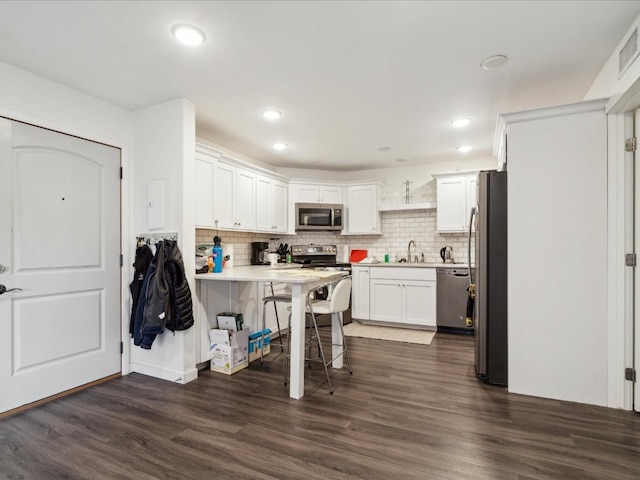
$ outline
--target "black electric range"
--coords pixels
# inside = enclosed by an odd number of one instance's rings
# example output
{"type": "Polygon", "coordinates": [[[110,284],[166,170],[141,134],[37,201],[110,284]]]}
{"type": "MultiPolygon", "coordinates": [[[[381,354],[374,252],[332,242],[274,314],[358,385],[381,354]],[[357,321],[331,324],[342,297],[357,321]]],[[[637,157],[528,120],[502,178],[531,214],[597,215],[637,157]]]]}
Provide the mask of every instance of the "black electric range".
{"type": "Polygon", "coordinates": [[[311,244],[307,245],[291,245],[292,262],[302,264],[302,268],[333,268],[341,270],[351,271],[351,263],[337,262],[337,249],[336,245],[322,245],[311,244]]]}

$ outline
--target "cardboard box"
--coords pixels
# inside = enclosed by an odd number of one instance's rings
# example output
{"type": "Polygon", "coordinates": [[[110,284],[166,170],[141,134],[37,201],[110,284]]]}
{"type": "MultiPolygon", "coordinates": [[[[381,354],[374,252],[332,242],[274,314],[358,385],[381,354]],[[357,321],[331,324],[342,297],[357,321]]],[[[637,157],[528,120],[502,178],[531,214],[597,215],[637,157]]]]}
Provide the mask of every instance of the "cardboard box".
{"type": "MultiPolygon", "coordinates": [[[[259,359],[261,354],[260,350],[262,346],[262,336],[260,331],[250,333],[249,338],[249,362],[259,359]]],[[[264,329],[264,342],[265,346],[263,356],[267,355],[270,351],[270,341],[271,329],[264,329]]]]}
{"type": "Polygon", "coordinates": [[[244,322],[242,313],[222,312],[217,315],[218,327],[220,329],[238,331],[243,329],[244,322]]]}
{"type": "Polygon", "coordinates": [[[249,329],[237,331],[216,329],[211,329],[209,333],[211,344],[211,356],[210,369],[213,371],[230,375],[247,367],[249,363],[248,356],[248,345],[249,329]]]}

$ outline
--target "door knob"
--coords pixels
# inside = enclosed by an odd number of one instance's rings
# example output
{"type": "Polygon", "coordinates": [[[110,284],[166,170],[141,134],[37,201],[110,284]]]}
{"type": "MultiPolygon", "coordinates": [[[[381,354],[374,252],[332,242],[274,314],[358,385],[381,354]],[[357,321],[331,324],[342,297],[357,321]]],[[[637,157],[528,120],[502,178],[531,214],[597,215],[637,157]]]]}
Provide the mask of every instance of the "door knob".
{"type": "Polygon", "coordinates": [[[6,271],[7,267],[4,265],[0,264],[0,274],[4,273],[6,271]]]}

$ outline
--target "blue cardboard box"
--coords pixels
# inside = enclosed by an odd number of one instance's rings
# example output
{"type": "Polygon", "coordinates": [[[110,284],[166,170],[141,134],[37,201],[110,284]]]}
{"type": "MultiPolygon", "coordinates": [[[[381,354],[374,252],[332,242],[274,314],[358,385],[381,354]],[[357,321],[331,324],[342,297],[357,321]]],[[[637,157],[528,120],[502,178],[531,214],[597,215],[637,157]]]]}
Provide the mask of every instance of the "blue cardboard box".
{"type": "MultiPolygon", "coordinates": [[[[249,362],[253,361],[260,358],[260,350],[262,347],[262,331],[257,331],[249,334],[249,362]]],[[[270,341],[271,329],[264,329],[264,342],[265,346],[263,356],[270,353],[270,341]]]]}

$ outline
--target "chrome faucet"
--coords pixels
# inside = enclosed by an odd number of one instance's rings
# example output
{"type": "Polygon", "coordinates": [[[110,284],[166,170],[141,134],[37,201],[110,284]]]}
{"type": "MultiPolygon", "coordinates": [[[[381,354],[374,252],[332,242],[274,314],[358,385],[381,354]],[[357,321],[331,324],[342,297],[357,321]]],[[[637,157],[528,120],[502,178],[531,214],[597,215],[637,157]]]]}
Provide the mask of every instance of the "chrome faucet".
{"type": "Polygon", "coordinates": [[[412,243],[415,248],[415,241],[411,239],[408,245],[407,258],[408,263],[412,263],[411,250],[412,243]]]}

